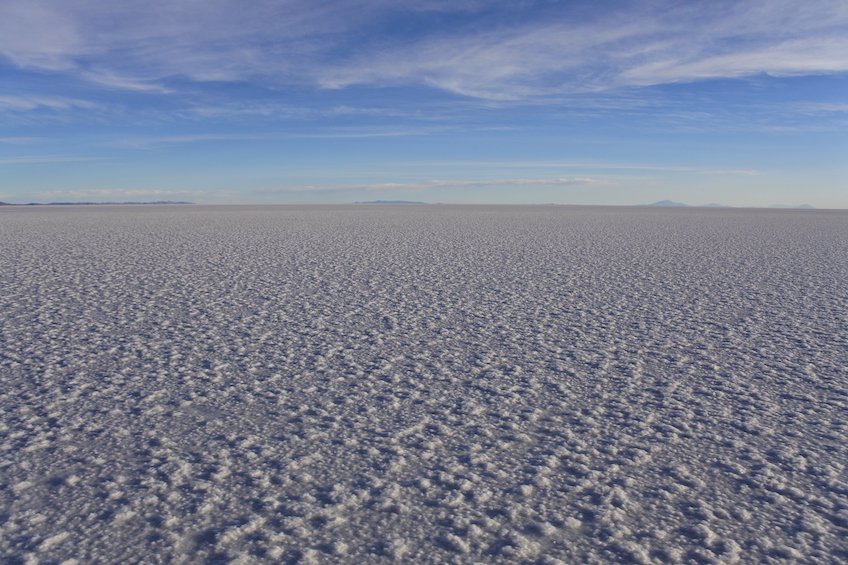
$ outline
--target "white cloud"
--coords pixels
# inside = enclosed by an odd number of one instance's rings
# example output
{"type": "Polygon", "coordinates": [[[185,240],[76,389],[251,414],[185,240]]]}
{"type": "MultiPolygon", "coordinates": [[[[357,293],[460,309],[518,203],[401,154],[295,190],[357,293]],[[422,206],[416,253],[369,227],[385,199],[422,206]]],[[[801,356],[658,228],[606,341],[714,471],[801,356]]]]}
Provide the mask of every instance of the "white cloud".
{"type": "Polygon", "coordinates": [[[555,178],[551,179],[502,179],[469,181],[451,180],[435,180],[413,183],[380,183],[351,185],[317,186],[312,185],[269,187],[260,189],[256,192],[265,193],[319,192],[351,192],[356,191],[375,192],[382,191],[417,192],[437,188],[451,188],[502,187],[510,186],[514,187],[529,186],[558,186],[563,187],[583,185],[606,185],[610,182],[587,178],[555,178]]]}

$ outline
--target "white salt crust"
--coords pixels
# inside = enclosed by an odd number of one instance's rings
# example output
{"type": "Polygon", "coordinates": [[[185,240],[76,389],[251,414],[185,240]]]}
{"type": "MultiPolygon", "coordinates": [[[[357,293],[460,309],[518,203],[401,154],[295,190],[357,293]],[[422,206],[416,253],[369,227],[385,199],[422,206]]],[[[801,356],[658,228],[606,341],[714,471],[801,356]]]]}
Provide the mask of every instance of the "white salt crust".
{"type": "Polygon", "coordinates": [[[835,211],[532,207],[412,206],[50,207],[0,208],[0,557],[8,564],[167,563],[456,563],[835,563],[848,562],[848,213],[835,211]]]}

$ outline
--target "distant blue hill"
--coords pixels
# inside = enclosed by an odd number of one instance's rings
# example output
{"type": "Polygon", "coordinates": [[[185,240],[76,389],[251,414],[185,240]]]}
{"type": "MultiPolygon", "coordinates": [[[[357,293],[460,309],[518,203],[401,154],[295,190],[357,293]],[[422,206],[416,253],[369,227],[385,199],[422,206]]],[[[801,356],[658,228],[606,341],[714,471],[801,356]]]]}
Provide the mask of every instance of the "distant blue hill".
{"type": "Polygon", "coordinates": [[[675,202],[668,200],[663,200],[651,204],[641,205],[644,206],[649,206],[670,207],[688,207],[689,205],[682,203],[675,202]]]}

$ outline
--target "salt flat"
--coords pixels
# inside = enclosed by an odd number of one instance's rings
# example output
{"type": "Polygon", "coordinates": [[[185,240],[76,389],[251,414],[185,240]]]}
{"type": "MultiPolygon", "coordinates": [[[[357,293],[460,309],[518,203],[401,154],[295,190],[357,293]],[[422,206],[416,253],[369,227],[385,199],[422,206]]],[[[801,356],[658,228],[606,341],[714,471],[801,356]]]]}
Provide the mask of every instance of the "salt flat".
{"type": "Polygon", "coordinates": [[[848,211],[702,209],[354,205],[235,207],[52,207],[0,209],[0,432],[0,554],[6,563],[529,563],[845,563],[848,552],[848,211]]]}

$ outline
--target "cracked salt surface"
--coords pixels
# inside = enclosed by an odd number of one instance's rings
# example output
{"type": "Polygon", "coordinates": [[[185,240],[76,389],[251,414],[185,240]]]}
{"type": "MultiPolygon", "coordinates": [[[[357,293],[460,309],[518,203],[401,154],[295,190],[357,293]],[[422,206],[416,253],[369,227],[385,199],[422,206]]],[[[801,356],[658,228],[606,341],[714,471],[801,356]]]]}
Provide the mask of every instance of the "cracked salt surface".
{"type": "Polygon", "coordinates": [[[844,563],[848,558],[848,327],[848,213],[835,211],[529,207],[414,206],[51,208],[0,210],[0,355],[0,553],[7,563],[529,563],[844,563]]]}

